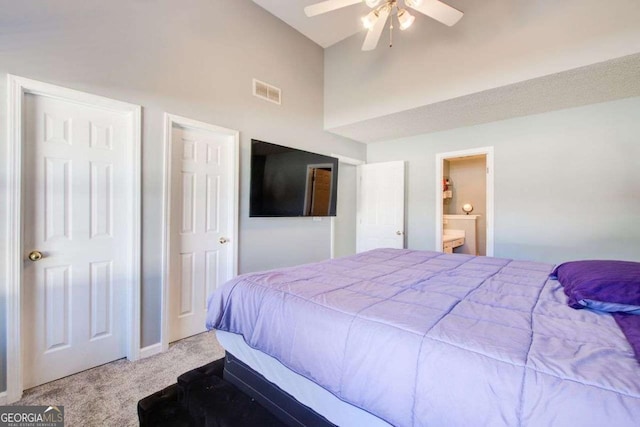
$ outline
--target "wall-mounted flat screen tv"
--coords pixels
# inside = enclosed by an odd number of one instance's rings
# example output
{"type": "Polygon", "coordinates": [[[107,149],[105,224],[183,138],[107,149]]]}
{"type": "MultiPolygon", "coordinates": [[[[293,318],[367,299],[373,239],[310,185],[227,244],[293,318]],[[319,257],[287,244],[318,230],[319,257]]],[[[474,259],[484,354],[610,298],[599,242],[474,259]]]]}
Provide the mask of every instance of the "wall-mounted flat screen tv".
{"type": "Polygon", "coordinates": [[[252,139],[251,154],[250,217],[288,217],[311,216],[336,216],[337,199],[338,159],[332,157],[265,142],[252,139]]]}

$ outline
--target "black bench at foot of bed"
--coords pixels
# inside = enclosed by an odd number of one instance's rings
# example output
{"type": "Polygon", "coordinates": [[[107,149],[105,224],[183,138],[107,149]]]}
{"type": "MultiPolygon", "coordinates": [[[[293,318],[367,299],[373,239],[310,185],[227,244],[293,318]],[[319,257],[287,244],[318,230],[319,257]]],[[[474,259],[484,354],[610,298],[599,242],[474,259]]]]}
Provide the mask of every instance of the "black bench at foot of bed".
{"type": "Polygon", "coordinates": [[[193,427],[197,426],[218,427],[262,426],[269,427],[292,426],[311,426],[322,427],[333,426],[328,421],[307,407],[297,402],[294,398],[271,383],[233,356],[227,352],[225,359],[220,359],[179,376],[177,383],[142,399],[138,403],[138,416],[141,427],[193,427]]]}
{"type": "Polygon", "coordinates": [[[280,421],[255,401],[228,382],[222,379],[225,361],[221,359],[185,373],[178,377],[177,383],[140,400],[138,404],[138,416],[141,427],[178,427],[209,426],[214,427],[253,426],[285,426],[280,421]]]}

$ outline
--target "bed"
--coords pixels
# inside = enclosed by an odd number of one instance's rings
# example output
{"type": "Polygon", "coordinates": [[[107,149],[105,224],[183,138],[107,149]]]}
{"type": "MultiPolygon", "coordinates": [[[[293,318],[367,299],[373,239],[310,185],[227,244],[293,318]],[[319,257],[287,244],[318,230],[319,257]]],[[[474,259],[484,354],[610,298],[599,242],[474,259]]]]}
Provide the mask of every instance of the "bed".
{"type": "Polygon", "coordinates": [[[640,365],[629,341],[610,313],[570,309],[560,283],[548,277],[555,266],[549,264],[424,251],[379,249],[345,258],[240,276],[224,285],[208,299],[207,328],[216,330],[224,349],[336,425],[452,426],[576,426],[637,426],[640,419],[640,365]]]}

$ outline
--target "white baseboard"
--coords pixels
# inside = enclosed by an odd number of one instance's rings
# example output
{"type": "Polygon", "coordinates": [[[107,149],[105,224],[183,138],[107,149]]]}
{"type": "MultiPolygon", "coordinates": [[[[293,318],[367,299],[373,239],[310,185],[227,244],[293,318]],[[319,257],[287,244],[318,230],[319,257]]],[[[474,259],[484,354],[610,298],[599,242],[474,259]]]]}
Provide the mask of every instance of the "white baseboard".
{"type": "Polygon", "coordinates": [[[152,345],[144,347],[145,348],[140,349],[140,359],[150,357],[163,352],[163,350],[162,343],[157,343],[152,345]]]}
{"type": "Polygon", "coordinates": [[[4,392],[0,392],[0,406],[6,405],[7,403],[7,393],[6,391],[4,392]]]}

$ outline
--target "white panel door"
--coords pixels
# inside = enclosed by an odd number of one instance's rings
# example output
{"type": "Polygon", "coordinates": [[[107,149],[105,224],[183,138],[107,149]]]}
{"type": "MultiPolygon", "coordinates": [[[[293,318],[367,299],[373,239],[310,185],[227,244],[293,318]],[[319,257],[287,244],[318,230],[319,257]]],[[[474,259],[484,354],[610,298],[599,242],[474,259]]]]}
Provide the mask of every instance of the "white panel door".
{"type": "Polygon", "coordinates": [[[23,246],[25,253],[22,287],[23,291],[22,321],[24,389],[30,388],[126,356],[126,313],[128,289],[127,230],[126,214],[129,210],[128,174],[125,170],[129,125],[126,115],[43,96],[25,95],[24,192],[24,235],[23,246]]]}
{"type": "Polygon", "coordinates": [[[393,161],[395,162],[375,163],[358,166],[357,215],[357,228],[356,251],[361,252],[377,248],[404,248],[404,180],[405,182],[404,161],[393,161]]]}
{"type": "Polygon", "coordinates": [[[219,286],[231,278],[230,265],[232,261],[231,245],[227,244],[233,231],[229,225],[229,184],[233,181],[231,158],[232,145],[230,136],[212,131],[196,130],[173,127],[172,135],[171,205],[169,271],[169,342],[174,341],[205,331],[206,307],[207,296],[219,286]]]}

